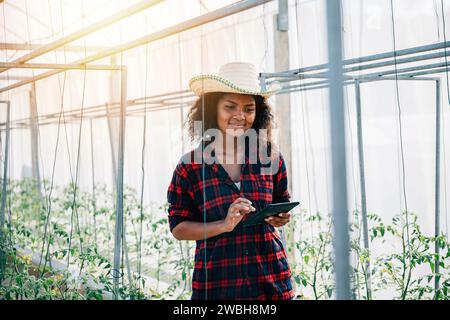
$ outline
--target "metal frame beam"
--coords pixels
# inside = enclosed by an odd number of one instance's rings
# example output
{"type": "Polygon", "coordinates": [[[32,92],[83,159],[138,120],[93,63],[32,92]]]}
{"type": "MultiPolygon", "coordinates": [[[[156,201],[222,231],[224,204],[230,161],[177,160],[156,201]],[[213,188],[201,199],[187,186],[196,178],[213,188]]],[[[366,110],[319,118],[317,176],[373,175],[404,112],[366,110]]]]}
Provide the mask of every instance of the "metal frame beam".
{"type": "MultiPolygon", "coordinates": [[[[436,93],[436,117],[435,124],[436,128],[435,139],[435,235],[436,239],[440,236],[440,161],[441,159],[440,154],[441,126],[441,80],[436,80],[436,85],[435,89],[436,93]]],[[[439,242],[436,240],[434,246],[435,244],[435,259],[434,264],[435,268],[434,273],[434,279],[435,299],[439,289],[439,275],[440,265],[439,267],[440,259],[439,255],[440,253],[439,242]]]]}
{"type": "MultiPolygon", "coordinates": [[[[320,89],[328,87],[327,74],[323,73],[315,74],[302,74],[295,77],[287,72],[278,72],[276,73],[267,73],[261,74],[261,86],[266,86],[266,79],[268,83],[275,77],[285,76],[280,82],[291,82],[300,81],[304,79],[321,79],[323,80],[306,82],[284,86],[280,94],[308,90],[320,89]]],[[[179,91],[172,92],[134,99],[127,101],[129,107],[136,107],[140,105],[151,105],[149,111],[157,111],[166,108],[171,108],[181,102],[186,103],[182,99],[196,98],[190,91],[186,90],[179,91]]],[[[418,80],[425,81],[435,81],[439,78],[423,76],[445,72],[446,63],[440,62],[400,69],[398,69],[398,79],[414,81],[418,80]]],[[[365,82],[389,80],[395,80],[394,74],[396,70],[386,70],[358,76],[345,76],[344,85],[354,84],[356,79],[361,83],[365,82]]],[[[450,45],[450,42],[417,47],[403,50],[399,50],[400,55],[411,54],[437,49],[450,45]]],[[[104,104],[101,105],[84,108],[84,113],[87,117],[96,118],[105,117],[104,108],[104,104]],[[91,116],[87,115],[91,112],[91,116]]],[[[392,56],[393,52],[389,52],[366,57],[352,59],[351,62],[358,61],[366,61],[370,60],[374,57],[384,58],[392,56]]],[[[51,118],[57,117],[60,113],[56,113],[48,115],[42,115],[39,120],[41,125],[51,124],[51,118]]],[[[77,114],[82,110],[76,109],[65,113],[69,120],[69,116],[75,121],[79,120],[77,114]]],[[[27,125],[27,119],[21,119],[13,122],[13,128],[19,128],[27,125]]],[[[142,111],[138,108],[132,108],[127,111],[127,115],[139,114],[142,111]]],[[[118,108],[120,102],[107,104],[112,108],[112,112],[118,108]]],[[[80,65],[68,64],[67,68],[74,67],[78,69],[83,69],[85,65],[80,65]]],[[[100,64],[99,69],[105,68],[100,64]]],[[[120,68],[120,66],[113,67],[112,69],[120,68]]],[[[95,68],[98,66],[90,66],[90,68],[95,68]]],[[[63,67],[63,64],[56,67],[63,67]]],[[[309,69],[315,69],[313,66],[309,69]]]]}
{"type": "MultiPolygon", "coordinates": [[[[0,43],[0,50],[5,51],[3,50],[20,51],[29,51],[37,49],[43,46],[40,44],[18,43],[2,42],[4,43],[0,43]]],[[[100,46],[91,46],[71,45],[68,45],[54,49],[58,51],[77,52],[82,52],[89,51],[87,52],[106,50],[110,47],[100,46]]]]}
{"type": "Polygon", "coordinates": [[[366,291],[366,296],[368,300],[372,299],[371,279],[370,264],[370,254],[369,241],[368,228],[367,211],[366,192],[365,175],[364,152],[362,116],[361,103],[361,90],[360,83],[357,79],[355,82],[356,114],[357,126],[358,153],[359,161],[359,170],[361,193],[361,213],[363,228],[363,237],[364,247],[367,251],[368,255],[368,259],[365,263],[364,277],[365,277],[367,286],[366,291]]]}
{"type": "MultiPolygon", "coordinates": [[[[365,65],[344,69],[344,77],[348,79],[379,79],[396,73],[400,76],[412,77],[422,75],[444,72],[445,70],[435,68],[450,66],[450,63],[441,62],[439,63],[432,63],[411,67],[403,68],[396,71],[392,69],[370,73],[356,75],[346,74],[347,72],[351,72],[365,70],[373,68],[382,68],[395,65],[395,60],[391,60],[387,62],[376,63],[369,65],[365,65]]],[[[273,74],[264,74],[263,76],[270,79],[267,84],[272,83],[276,81],[282,83],[310,79],[327,79],[327,72],[322,72],[318,73],[311,73],[295,74],[297,73],[279,75],[273,74]]],[[[424,60],[433,60],[437,58],[444,57],[445,53],[435,53],[422,56],[411,57],[401,60],[399,59],[397,64],[418,62],[424,60]]]]}
{"type": "MultiPolygon", "coordinates": [[[[244,0],[208,13],[156,32],[131,41],[101,52],[73,62],[71,63],[76,65],[85,64],[134,48],[141,46],[154,41],[162,39],[167,37],[202,25],[252,8],[271,1],[273,0],[244,0]]],[[[38,80],[40,80],[57,74],[61,72],[61,70],[53,70],[34,77],[29,80],[22,81],[0,89],[0,93],[8,91],[38,80]]],[[[63,44],[53,45],[52,48],[53,49],[63,44]]]]}
{"type": "MultiPolygon", "coordinates": [[[[185,105],[195,101],[196,97],[193,93],[185,90],[164,95],[160,94],[151,96],[128,100],[126,114],[131,115],[143,112],[145,108],[149,112],[175,108],[179,107],[181,105],[185,105]]],[[[116,102],[114,103],[104,104],[83,108],[83,118],[103,118],[119,116],[120,102],[116,102]]],[[[53,124],[57,122],[60,112],[53,112],[55,113],[40,115],[38,121],[40,126],[53,124]]],[[[71,109],[62,113],[67,124],[72,120],[79,121],[80,117],[81,109],[71,109]]],[[[18,125],[28,127],[28,123],[30,122],[30,117],[13,120],[12,125],[18,125]]],[[[0,123],[0,128],[6,124],[4,123],[0,123]]]]}
{"type": "Polygon", "coordinates": [[[31,158],[32,170],[32,174],[39,196],[41,200],[43,199],[39,161],[39,129],[37,120],[38,118],[37,104],[36,93],[36,88],[35,83],[32,83],[29,93],[30,127],[29,125],[30,136],[31,158]]]}
{"type": "MultiPolygon", "coordinates": [[[[152,6],[153,6],[162,1],[163,0],[146,0],[138,3],[137,4],[125,9],[123,9],[112,15],[87,27],[80,30],[74,32],[62,38],[42,46],[35,50],[13,61],[13,63],[24,63],[54,50],[67,44],[106,27],[152,6]]],[[[0,69],[0,73],[9,69],[5,68],[4,69],[0,69]]]]}
{"type": "Polygon", "coordinates": [[[333,225],[334,233],[333,241],[334,249],[334,266],[336,290],[336,300],[348,300],[351,298],[350,291],[350,263],[349,259],[350,249],[348,229],[347,181],[346,174],[346,145],[344,111],[342,59],[341,10],[341,0],[328,0],[326,3],[329,73],[330,91],[329,97],[330,123],[331,128],[330,135],[332,150],[331,154],[332,164],[333,225]]]}
{"type": "Polygon", "coordinates": [[[114,65],[98,65],[76,64],[55,64],[33,63],[22,64],[18,63],[10,63],[0,62],[0,68],[15,69],[46,69],[69,70],[120,70],[122,66],[114,65]]]}
{"type": "Polygon", "coordinates": [[[125,137],[126,109],[127,77],[127,72],[125,68],[121,72],[121,93],[120,116],[119,138],[118,163],[117,178],[116,182],[117,186],[116,188],[117,192],[116,203],[115,239],[114,259],[113,276],[114,298],[119,300],[119,282],[120,276],[121,241],[124,235],[123,232],[124,228],[123,219],[123,189],[124,167],[124,151],[125,137]]]}
{"type": "Polygon", "coordinates": [[[7,75],[5,76],[0,76],[0,81],[4,81],[19,80],[28,80],[32,78],[27,76],[23,76],[11,75],[12,76],[7,75]]]}
{"type": "MultiPolygon", "coordinates": [[[[406,55],[415,54],[424,52],[450,48],[450,41],[433,44],[420,46],[404,49],[371,55],[355,58],[343,60],[343,65],[345,66],[354,64],[359,63],[363,63],[377,60],[381,60],[391,58],[395,56],[398,57],[406,55]]],[[[281,77],[302,74],[311,71],[318,71],[329,68],[327,63],[306,67],[298,68],[276,73],[261,73],[266,77],[281,77]]]]}

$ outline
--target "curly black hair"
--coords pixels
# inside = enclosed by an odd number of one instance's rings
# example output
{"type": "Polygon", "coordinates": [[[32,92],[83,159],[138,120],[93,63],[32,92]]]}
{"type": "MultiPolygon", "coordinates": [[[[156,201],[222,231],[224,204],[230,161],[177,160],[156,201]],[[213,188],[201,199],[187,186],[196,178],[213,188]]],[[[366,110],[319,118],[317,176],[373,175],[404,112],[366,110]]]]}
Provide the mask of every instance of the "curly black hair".
{"type": "MultiPolygon", "coordinates": [[[[203,130],[206,131],[211,128],[218,129],[217,118],[217,107],[219,100],[227,93],[219,92],[214,92],[210,93],[206,93],[202,96],[199,97],[190,109],[185,124],[187,126],[191,140],[201,139],[201,133],[194,132],[194,121],[202,121],[202,105],[204,104],[205,109],[204,116],[205,118],[203,122],[203,130]]],[[[267,139],[270,144],[272,136],[271,134],[274,123],[274,119],[271,108],[264,97],[257,95],[253,95],[256,106],[256,113],[255,120],[252,126],[259,134],[259,129],[265,129],[267,133],[267,139]]]]}

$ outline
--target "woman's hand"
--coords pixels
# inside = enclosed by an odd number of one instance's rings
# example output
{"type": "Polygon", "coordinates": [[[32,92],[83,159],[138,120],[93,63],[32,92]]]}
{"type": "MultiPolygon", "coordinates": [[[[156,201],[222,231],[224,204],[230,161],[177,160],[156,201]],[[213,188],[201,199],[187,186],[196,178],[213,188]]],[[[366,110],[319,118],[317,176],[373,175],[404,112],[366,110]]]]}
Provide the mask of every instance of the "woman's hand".
{"type": "Polygon", "coordinates": [[[236,226],[242,219],[243,215],[256,210],[252,205],[251,201],[245,198],[240,197],[235,200],[230,206],[226,217],[223,221],[223,225],[225,232],[229,232],[233,231],[236,226]]]}
{"type": "Polygon", "coordinates": [[[281,227],[288,223],[290,220],[291,213],[285,212],[284,213],[280,213],[277,215],[271,216],[265,219],[265,221],[275,227],[281,227]]]}

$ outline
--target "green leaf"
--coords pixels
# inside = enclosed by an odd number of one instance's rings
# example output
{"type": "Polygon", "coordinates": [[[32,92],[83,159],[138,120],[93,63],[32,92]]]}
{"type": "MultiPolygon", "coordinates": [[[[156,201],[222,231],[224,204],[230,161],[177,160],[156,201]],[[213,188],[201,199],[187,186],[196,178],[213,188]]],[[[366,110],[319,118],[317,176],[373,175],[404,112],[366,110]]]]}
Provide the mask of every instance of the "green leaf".
{"type": "Polygon", "coordinates": [[[309,257],[310,256],[306,255],[305,254],[304,259],[305,264],[308,264],[309,258],[309,257]]]}
{"type": "Polygon", "coordinates": [[[327,294],[329,298],[331,298],[333,290],[333,288],[327,288],[327,294]]]}

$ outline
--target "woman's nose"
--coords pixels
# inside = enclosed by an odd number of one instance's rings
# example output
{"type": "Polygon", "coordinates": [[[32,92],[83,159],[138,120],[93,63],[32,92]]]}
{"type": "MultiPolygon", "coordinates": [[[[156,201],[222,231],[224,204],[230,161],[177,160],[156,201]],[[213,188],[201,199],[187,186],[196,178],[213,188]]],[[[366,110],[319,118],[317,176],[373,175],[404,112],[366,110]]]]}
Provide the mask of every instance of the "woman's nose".
{"type": "Polygon", "coordinates": [[[234,117],[237,119],[241,119],[241,120],[245,119],[245,115],[243,110],[241,109],[239,109],[234,117]]]}

